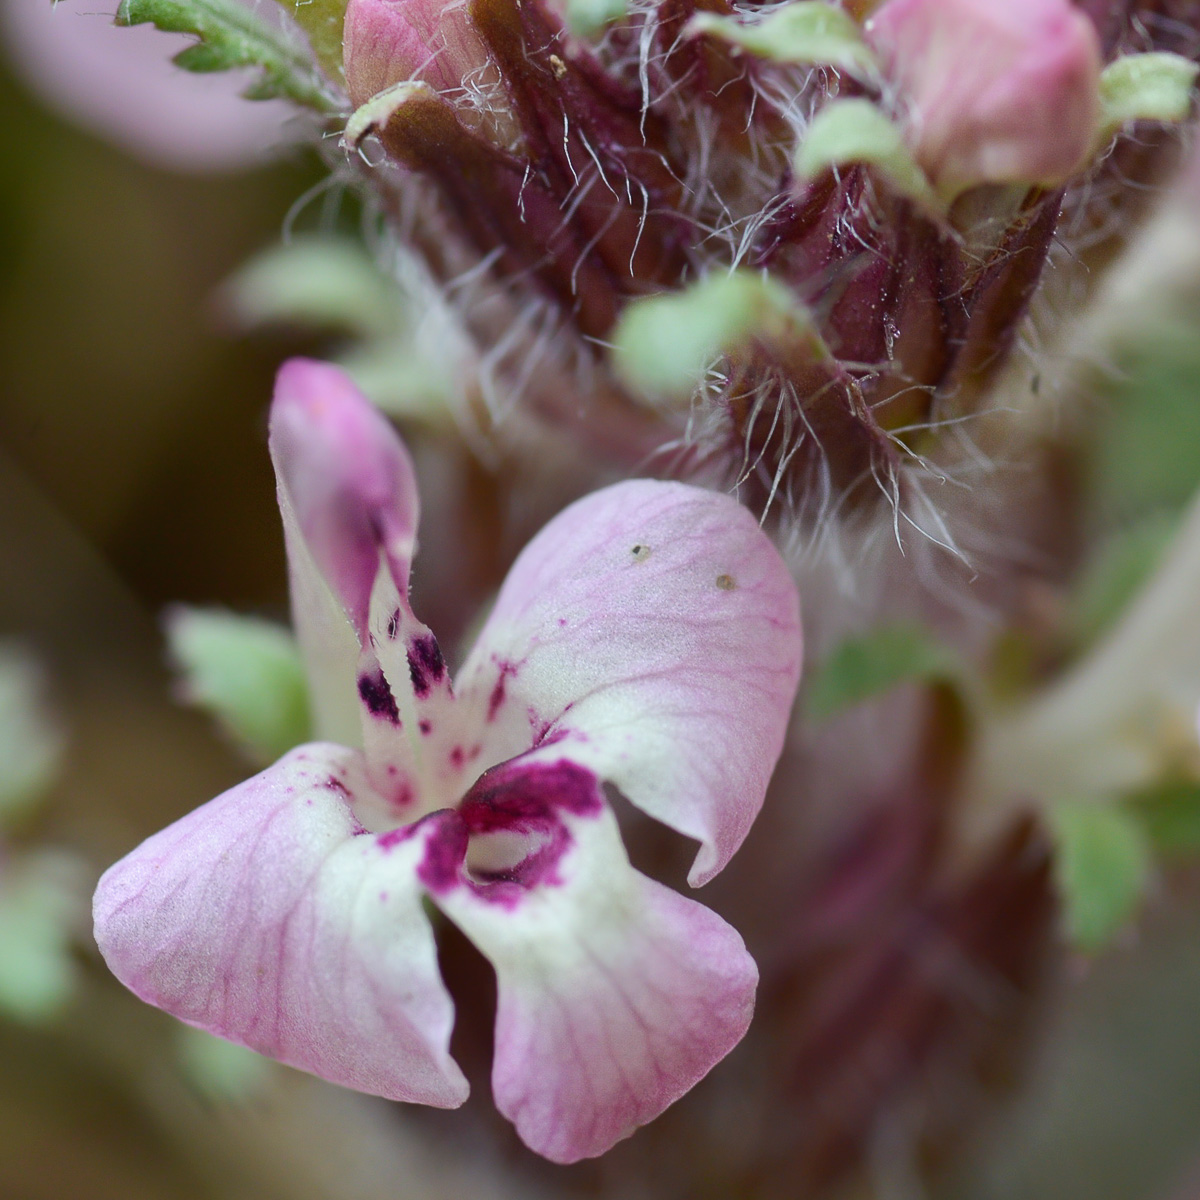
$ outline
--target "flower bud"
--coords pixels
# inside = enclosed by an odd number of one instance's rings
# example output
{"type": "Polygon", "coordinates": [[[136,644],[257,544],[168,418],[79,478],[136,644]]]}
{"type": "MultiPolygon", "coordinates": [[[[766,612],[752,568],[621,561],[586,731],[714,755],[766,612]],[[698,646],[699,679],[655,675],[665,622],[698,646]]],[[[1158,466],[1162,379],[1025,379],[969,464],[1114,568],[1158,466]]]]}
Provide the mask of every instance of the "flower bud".
{"type": "Polygon", "coordinates": [[[351,100],[357,107],[395,83],[416,78],[441,91],[461,89],[464,79],[486,66],[489,60],[487,49],[468,18],[464,0],[351,0],[346,7],[343,48],[345,73],[351,100]]]}
{"type": "Polygon", "coordinates": [[[1099,112],[1100,45],[1092,21],[1065,0],[888,0],[868,22],[866,33],[899,97],[913,151],[938,190],[947,200],[978,183],[1056,184],[1065,180],[1086,162],[1092,150],[1099,112]]]}

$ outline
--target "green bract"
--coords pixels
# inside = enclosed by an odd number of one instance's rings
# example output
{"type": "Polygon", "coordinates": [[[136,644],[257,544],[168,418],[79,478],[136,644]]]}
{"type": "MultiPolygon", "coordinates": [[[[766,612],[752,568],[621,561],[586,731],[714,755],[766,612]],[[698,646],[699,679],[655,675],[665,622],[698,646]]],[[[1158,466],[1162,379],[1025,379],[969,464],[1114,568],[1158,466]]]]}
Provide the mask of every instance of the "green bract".
{"type": "Polygon", "coordinates": [[[1101,105],[1100,136],[1106,141],[1125,123],[1135,120],[1178,122],[1186,118],[1190,109],[1192,92],[1200,66],[1180,55],[1159,52],[1129,55],[1118,58],[1103,71],[1100,80],[1101,105]]]}
{"type": "Polygon", "coordinates": [[[216,610],[192,609],[180,606],[168,613],[167,632],[171,650],[182,675],[184,698],[214,714],[229,733],[257,759],[268,763],[311,736],[306,682],[295,641],[289,630],[264,620],[216,610]]]}
{"type": "Polygon", "coordinates": [[[863,636],[845,640],[811,673],[807,696],[807,712],[816,720],[826,719],[903,683],[952,680],[958,673],[958,664],[951,651],[924,629],[915,625],[893,625],[879,628],[863,636]]]}
{"type": "Polygon", "coordinates": [[[1145,891],[1151,866],[1150,848],[1146,834],[1136,817],[1119,805],[1098,802],[1063,802],[1049,808],[1048,817],[1057,843],[1055,873],[1063,907],[1067,937],[1076,948],[1090,954],[1102,950],[1135,913],[1145,891]]]}
{"type": "Polygon", "coordinates": [[[941,212],[941,206],[929,181],[906,145],[899,127],[870,101],[856,98],[833,101],[820,110],[813,120],[795,154],[793,164],[797,177],[808,180],[826,170],[861,164],[875,168],[897,192],[933,213],[941,212]]]}
{"type": "Polygon", "coordinates": [[[288,41],[286,36],[265,22],[237,0],[122,0],[115,18],[117,24],[128,26],[151,22],[159,30],[197,35],[199,42],[176,55],[173,62],[187,70],[203,73],[250,67],[259,68],[260,76],[243,94],[249,99],[283,98],[324,113],[337,112],[341,107],[322,75],[316,69],[310,55],[288,41]]]}
{"type": "Polygon", "coordinates": [[[746,344],[753,337],[770,343],[797,332],[820,345],[805,310],[788,289],[767,276],[742,269],[723,275],[710,276],[682,290],[637,301],[625,308],[614,335],[614,354],[619,371],[636,388],[649,395],[686,395],[702,378],[711,361],[746,344]]]}
{"type": "Polygon", "coordinates": [[[701,12],[689,22],[687,33],[708,34],[732,43],[750,54],[777,62],[816,66],[830,66],[853,75],[870,78],[879,74],[875,57],[864,41],[859,26],[848,14],[830,5],[812,0],[800,0],[772,10],[756,20],[748,21],[701,12]]]}

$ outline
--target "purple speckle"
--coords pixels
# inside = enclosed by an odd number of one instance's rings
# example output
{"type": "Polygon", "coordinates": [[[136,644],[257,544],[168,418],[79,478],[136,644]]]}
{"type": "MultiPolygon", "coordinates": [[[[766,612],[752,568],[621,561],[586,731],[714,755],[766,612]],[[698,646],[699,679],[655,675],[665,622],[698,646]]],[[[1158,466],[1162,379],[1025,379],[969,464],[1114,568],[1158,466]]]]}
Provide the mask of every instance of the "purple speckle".
{"type": "Polygon", "coordinates": [[[565,627],[567,623],[567,619],[564,617],[558,617],[558,625],[560,628],[565,627]]]}
{"type": "Polygon", "coordinates": [[[418,724],[419,729],[421,734],[427,736],[432,732],[432,725],[430,721],[426,719],[421,719],[418,724]]]}
{"type": "Polygon", "coordinates": [[[327,789],[338,793],[345,797],[349,798],[349,791],[341,779],[336,776],[331,775],[326,780],[325,785],[327,789]]]}
{"type": "Polygon", "coordinates": [[[360,697],[373,717],[385,719],[395,726],[400,727],[400,718],[394,697],[383,674],[382,669],[377,667],[372,671],[365,672],[358,678],[358,690],[360,697]]]}
{"type": "Polygon", "coordinates": [[[415,695],[419,698],[425,698],[429,693],[433,684],[441,680],[445,672],[445,663],[437,641],[431,634],[414,637],[409,645],[407,657],[412,685],[415,695]]]}
{"type": "Polygon", "coordinates": [[[450,763],[456,770],[463,766],[465,759],[464,751],[462,745],[455,745],[451,750],[449,755],[450,763]]]}
{"type": "Polygon", "coordinates": [[[506,682],[509,677],[517,675],[517,667],[509,661],[497,662],[499,674],[489,699],[487,717],[489,723],[494,721],[499,710],[506,698],[506,682]]]}

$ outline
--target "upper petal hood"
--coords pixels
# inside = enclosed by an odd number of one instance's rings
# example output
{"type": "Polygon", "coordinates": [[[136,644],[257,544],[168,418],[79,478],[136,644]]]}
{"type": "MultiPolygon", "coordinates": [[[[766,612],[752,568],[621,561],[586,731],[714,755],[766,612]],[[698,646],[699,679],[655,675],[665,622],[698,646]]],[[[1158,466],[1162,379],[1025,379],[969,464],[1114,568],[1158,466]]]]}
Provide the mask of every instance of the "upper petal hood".
{"type": "Polygon", "coordinates": [[[340,369],[313,360],[293,359],[279,370],[270,419],[270,451],[276,474],[288,556],[294,622],[308,671],[318,735],[351,745],[361,742],[359,707],[355,701],[360,647],[366,640],[371,594],[382,565],[386,564],[400,595],[406,595],[419,511],[415,479],[409,454],[390,425],[340,369]]]}
{"type": "Polygon", "coordinates": [[[761,805],[782,745],[802,662],[797,590],[780,556],[748,511],[727,496],[676,483],[632,481],[597,492],[568,507],[539,533],[518,558],[459,680],[461,702],[474,706],[487,739],[481,765],[499,762],[543,741],[554,758],[568,757],[615,784],[642,810],[702,843],[689,879],[701,884],[721,869],[743,840],[761,805]]]}

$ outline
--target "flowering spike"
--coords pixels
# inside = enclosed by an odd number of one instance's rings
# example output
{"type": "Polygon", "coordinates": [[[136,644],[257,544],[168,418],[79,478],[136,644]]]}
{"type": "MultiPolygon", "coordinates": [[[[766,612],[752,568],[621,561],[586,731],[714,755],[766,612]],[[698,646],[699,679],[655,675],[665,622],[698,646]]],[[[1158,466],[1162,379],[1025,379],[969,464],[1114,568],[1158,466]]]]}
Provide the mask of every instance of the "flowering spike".
{"type": "Polygon", "coordinates": [[[867,36],[897,92],[912,149],[940,194],[949,198],[974,185],[986,183],[1055,184],[1078,170],[1090,156],[1099,108],[1100,45],[1094,25],[1068,0],[887,0],[867,22],[867,36]]]}

